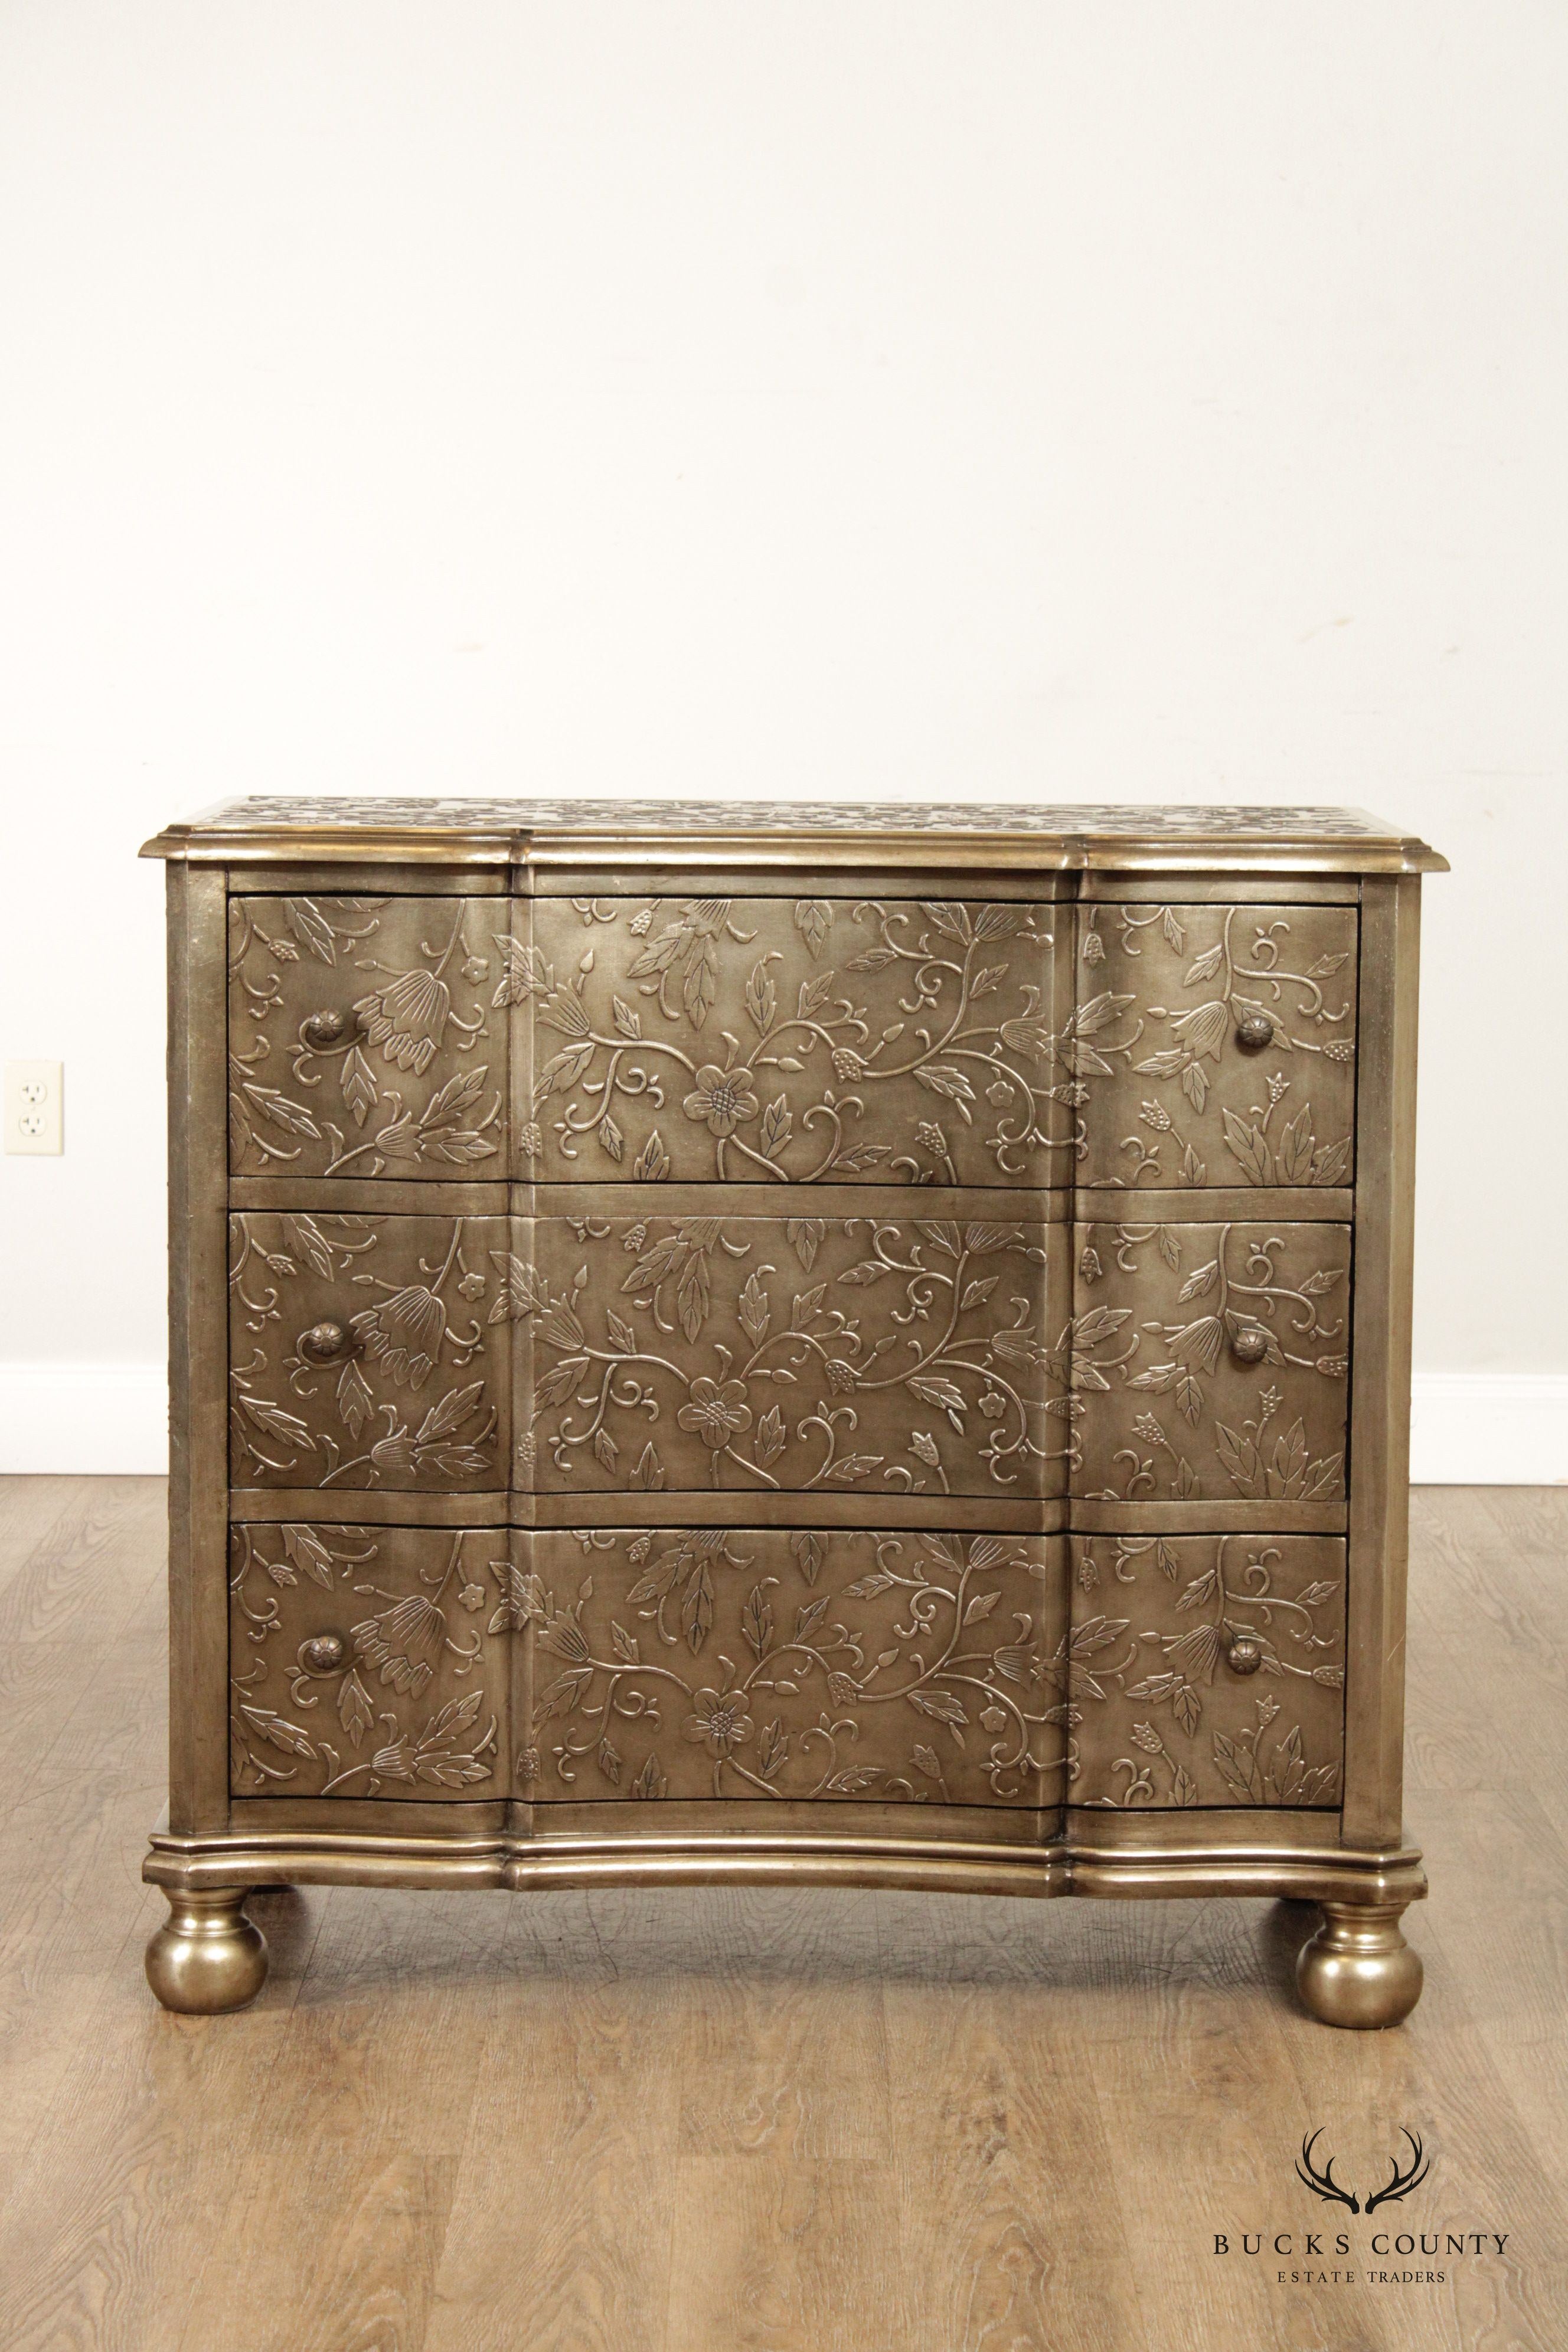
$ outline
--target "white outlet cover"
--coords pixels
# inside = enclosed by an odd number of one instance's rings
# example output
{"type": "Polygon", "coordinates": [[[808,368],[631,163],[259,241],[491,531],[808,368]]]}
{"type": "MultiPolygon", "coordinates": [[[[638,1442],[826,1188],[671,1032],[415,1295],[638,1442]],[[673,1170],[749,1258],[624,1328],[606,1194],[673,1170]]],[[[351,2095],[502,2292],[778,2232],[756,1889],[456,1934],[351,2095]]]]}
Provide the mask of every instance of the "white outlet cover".
{"type": "Polygon", "coordinates": [[[63,1065],[58,1061],[20,1060],[5,1064],[5,1085],[4,1148],[6,1154],[59,1155],[63,1150],[63,1065]]]}

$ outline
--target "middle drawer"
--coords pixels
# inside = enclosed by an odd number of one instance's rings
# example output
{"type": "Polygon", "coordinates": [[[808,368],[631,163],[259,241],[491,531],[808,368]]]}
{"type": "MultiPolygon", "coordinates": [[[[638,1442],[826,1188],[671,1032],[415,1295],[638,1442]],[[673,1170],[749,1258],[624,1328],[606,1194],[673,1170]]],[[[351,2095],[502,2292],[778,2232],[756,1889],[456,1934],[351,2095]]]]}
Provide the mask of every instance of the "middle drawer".
{"type": "Polygon", "coordinates": [[[1337,1223],[1083,1224],[898,1216],[430,1216],[295,1211],[239,1213],[231,1219],[231,1478],[237,1488],[557,1496],[816,1493],[853,1511],[879,1498],[963,1496],[1024,1507],[1071,1496],[1089,1526],[1161,1523],[1243,1525],[1342,1526],[1350,1228],[1337,1223]]]}

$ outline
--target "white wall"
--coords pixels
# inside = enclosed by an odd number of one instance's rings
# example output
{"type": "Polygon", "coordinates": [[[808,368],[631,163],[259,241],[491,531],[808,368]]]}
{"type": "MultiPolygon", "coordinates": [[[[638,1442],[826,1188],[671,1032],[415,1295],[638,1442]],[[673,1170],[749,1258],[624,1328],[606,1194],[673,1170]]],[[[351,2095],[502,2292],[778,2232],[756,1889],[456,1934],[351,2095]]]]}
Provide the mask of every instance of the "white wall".
{"type": "Polygon", "coordinates": [[[1352,801],[1427,832],[1458,870],[1429,887],[1420,1208],[1418,1470],[1428,1475],[1568,1476],[1568,1302],[1559,966],[1568,850],[1563,674],[1568,533],[1568,14],[1553,0],[1184,1],[795,0],[487,5],[480,0],[7,0],[0,27],[0,771],[5,803],[0,1054],[64,1056],[68,1142],[63,1160],[0,1160],[0,1465],[111,1466],[155,1455],[163,1307],[161,876],[132,853],[163,818],[241,790],[1352,801]]]}

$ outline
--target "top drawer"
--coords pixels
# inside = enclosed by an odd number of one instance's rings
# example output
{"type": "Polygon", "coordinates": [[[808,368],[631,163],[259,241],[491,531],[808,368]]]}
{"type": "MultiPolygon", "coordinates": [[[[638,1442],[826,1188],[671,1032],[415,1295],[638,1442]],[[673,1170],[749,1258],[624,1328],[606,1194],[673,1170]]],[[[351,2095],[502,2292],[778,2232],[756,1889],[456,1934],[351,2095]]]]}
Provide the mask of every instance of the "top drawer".
{"type": "Polygon", "coordinates": [[[406,897],[300,897],[234,896],[229,902],[230,1166],[236,1174],[446,1179],[506,1176],[508,1003],[503,967],[509,912],[506,899],[406,897]]]}
{"type": "Polygon", "coordinates": [[[1079,1181],[1101,1188],[1347,1186],[1352,1183],[1358,910],[1344,904],[1144,904],[1083,905],[1078,909],[1077,1066],[1086,1149],[1079,1181]]]}
{"type": "Polygon", "coordinates": [[[645,1181],[1064,1185],[1072,1181],[1076,1120],[1051,1020],[1052,907],[1012,902],[920,899],[605,897],[589,899],[541,898],[516,911],[532,934],[513,951],[512,983],[531,1005],[532,1118],[520,1138],[529,1173],[549,1182],[645,1181]]]}

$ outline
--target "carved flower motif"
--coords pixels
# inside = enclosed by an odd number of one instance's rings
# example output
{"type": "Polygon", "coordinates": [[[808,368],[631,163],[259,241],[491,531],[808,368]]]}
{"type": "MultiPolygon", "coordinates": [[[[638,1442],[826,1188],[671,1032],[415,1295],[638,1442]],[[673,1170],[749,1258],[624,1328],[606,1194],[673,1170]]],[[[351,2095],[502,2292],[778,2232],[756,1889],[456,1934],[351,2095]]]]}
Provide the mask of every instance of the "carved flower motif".
{"type": "Polygon", "coordinates": [[[710,1450],[717,1451],[727,1445],[731,1435],[750,1428],[753,1415],[746,1403],[744,1384],[739,1380],[731,1380],[720,1384],[704,1376],[697,1379],[692,1385],[689,1402],[680,1408],[677,1417],[680,1427],[700,1434],[710,1450]]]}
{"type": "Polygon", "coordinates": [[[834,1705],[844,1706],[851,1706],[860,1696],[859,1686],[850,1675],[836,1669],[828,1675],[827,1683],[829,1698],[834,1705]]]}
{"type": "Polygon", "coordinates": [[[683,1108],[687,1117],[695,1121],[705,1121],[710,1133],[721,1140],[733,1134],[737,1127],[756,1118],[759,1108],[758,1097],[751,1091],[753,1082],[751,1069],[742,1066],[725,1072],[713,1064],[699,1068],[695,1088],[684,1097],[683,1108]]]}
{"type": "Polygon", "coordinates": [[[1139,1116],[1142,1122],[1157,1131],[1168,1130],[1173,1125],[1169,1115],[1163,1107],[1152,1101],[1145,1100],[1142,1105],[1139,1116]]]}
{"type": "Polygon", "coordinates": [[[541,1128],[537,1122],[528,1120],[519,1132],[519,1143],[525,1155],[531,1158],[538,1157],[542,1150],[542,1139],[541,1128]]]}
{"type": "Polygon", "coordinates": [[[825,1367],[830,1388],[837,1394],[854,1389],[858,1384],[858,1376],[854,1367],[841,1359],[830,1358],[826,1360],[825,1367]]]}
{"type": "Polygon", "coordinates": [[[438,1656],[447,1630],[444,1612],[426,1596],[416,1594],[351,1629],[358,1660],[368,1669],[379,1669],[379,1680],[405,1695],[418,1696],[433,1677],[432,1660],[438,1656]]]}
{"type": "Polygon", "coordinates": [[[417,1390],[430,1375],[446,1331],[446,1312],[439,1297],[422,1284],[403,1288],[351,1317],[351,1329],[363,1350],[374,1360],[381,1362],[395,1386],[405,1385],[417,1390]]]}
{"type": "Polygon", "coordinates": [[[705,1687],[694,1696],[692,1715],[682,1727],[683,1736],[693,1744],[705,1743],[715,1757],[723,1757],[750,1739],[754,1726],[744,1709],[743,1694],[731,1691],[722,1693],[705,1687]]]}
{"type": "Polygon", "coordinates": [[[947,1139],[942,1127],[934,1122],[923,1121],[917,1125],[916,1140],[922,1148],[938,1154],[945,1156],[949,1150],[947,1139]]]}
{"type": "Polygon", "coordinates": [[[866,1065],[862,1057],[850,1047],[837,1047],[833,1050],[831,1059],[836,1075],[842,1082],[850,1083],[865,1076],[866,1065]]]}
{"type": "Polygon", "coordinates": [[[477,1271],[470,1271],[463,1276],[457,1286],[459,1294],[468,1300],[476,1299],[483,1295],[486,1286],[484,1276],[477,1271]]]}
{"type": "Polygon", "coordinates": [[[373,1045],[378,1046],[387,1064],[422,1075],[441,1043],[451,1003],[446,984],[428,971],[415,971],[397,977],[384,988],[357,1001],[353,1008],[373,1045]]]}
{"type": "Polygon", "coordinates": [[[1173,1024],[1173,1031],[1194,1059],[1205,1055],[1216,1062],[1221,1059],[1221,1048],[1230,1017],[1224,1000],[1214,1000],[1202,1004],[1184,1014],[1173,1024]]]}
{"type": "Polygon", "coordinates": [[[469,1582],[460,1589],[458,1598],[462,1606],[471,1612],[485,1607],[487,1596],[483,1587],[469,1582]]]}
{"type": "Polygon", "coordinates": [[[538,999],[537,1016],[541,1023],[571,1038],[581,1040],[589,1034],[591,1024],[580,996],[569,983],[562,983],[552,988],[538,999]]]}
{"type": "Polygon", "coordinates": [[[520,1784],[526,1785],[531,1784],[539,1779],[541,1768],[540,1753],[537,1748],[530,1747],[520,1749],[516,1765],[516,1776],[520,1784]]]}
{"type": "Polygon", "coordinates": [[[933,1437],[928,1433],[917,1431],[910,1433],[910,1449],[918,1458],[931,1466],[936,1466],[940,1461],[940,1454],[933,1437]]]}

